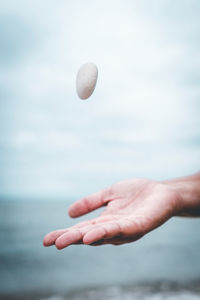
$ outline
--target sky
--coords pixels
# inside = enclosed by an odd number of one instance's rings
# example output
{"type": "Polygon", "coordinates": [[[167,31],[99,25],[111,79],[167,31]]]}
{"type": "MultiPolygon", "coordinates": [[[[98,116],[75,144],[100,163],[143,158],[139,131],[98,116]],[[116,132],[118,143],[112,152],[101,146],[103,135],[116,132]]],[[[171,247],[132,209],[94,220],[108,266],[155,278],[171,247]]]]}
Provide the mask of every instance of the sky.
{"type": "Polygon", "coordinates": [[[40,0],[1,0],[0,7],[0,197],[35,197],[54,198],[67,197],[80,197],[94,192],[125,178],[142,177],[160,180],[190,174],[198,171],[200,163],[200,25],[200,2],[196,0],[143,0],[137,1],[125,0],[70,0],[66,1],[40,0]],[[75,82],[77,72],[80,66],[87,62],[95,62],[99,70],[97,86],[91,98],[85,101],[80,100],[76,95],[75,82]]]}

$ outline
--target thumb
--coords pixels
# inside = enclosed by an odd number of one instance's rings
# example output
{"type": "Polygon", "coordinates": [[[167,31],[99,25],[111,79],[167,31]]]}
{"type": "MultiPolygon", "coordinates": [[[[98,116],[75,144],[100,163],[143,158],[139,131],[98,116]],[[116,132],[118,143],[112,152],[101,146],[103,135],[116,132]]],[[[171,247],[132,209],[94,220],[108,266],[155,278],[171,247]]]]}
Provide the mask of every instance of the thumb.
{"type": "Polygon", "coordinates": [[[68,210],[69,216],[73,218],[78,217],[82,215],[86,214],[100,207],[106,205],[109,200],[109,191],[110,190],[106,189],[104,190],[103,190],[88,196],[81,199],[77,201],[70,206],[68,210]]]}

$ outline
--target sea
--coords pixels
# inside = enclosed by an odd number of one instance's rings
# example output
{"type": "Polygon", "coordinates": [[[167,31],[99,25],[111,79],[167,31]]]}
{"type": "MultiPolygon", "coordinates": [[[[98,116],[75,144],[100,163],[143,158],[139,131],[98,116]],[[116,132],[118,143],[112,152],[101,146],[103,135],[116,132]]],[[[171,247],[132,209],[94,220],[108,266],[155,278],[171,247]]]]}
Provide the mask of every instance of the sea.
{"type": "MultiPolygon", "coordinates": [[[[61,251],[57,250],[54,246],[46,248],[41,244],[45,234],[55,229],[64,228],[75,224],[78,220],[71,220],[67,213],[68,204],[76,199],[53,199],[49,200],[41,199],[12,199],[2,198],[0,203],[0,299],[60,300],[69,299],[77,300],[88,299],[116,299],[133,300],[138,299],[159,300],[163,299],[170,300],[180,299],[185,300],[195,300],[200,299],[200,219],[174,217],[165,224],[147,235],[137,242],[120,246],[113,246],[107,245],[96,247],[81,245],[71,246],[61,251]]],[[[80,218],[80,221],[99,215],[99,210],[91,214],[80,218]]]]}

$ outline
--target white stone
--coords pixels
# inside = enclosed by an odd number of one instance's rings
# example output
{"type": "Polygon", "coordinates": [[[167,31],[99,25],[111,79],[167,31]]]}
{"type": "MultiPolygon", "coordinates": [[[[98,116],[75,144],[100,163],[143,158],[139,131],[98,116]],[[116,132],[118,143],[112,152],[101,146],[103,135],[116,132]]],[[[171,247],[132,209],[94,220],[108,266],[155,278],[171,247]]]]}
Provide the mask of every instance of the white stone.
{"type": "Polygon", "coordinates": [[[97,66],[93,63],[87,63],[83,65],[82,65],[79,70],[77,75],[76,82],[76,87],[78,96],[82,99],[86,99],[91,96],[95,88],[97,80],[98,72],[97,66]]]}

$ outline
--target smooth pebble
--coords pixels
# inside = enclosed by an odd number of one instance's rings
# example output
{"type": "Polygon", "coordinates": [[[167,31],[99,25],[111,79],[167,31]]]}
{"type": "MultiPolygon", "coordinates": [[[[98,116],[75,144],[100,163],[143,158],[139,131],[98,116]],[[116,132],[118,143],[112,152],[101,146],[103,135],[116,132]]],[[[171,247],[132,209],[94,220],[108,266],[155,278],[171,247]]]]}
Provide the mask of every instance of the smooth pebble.
{"type": "Polygon", "coordinates": [[[89,62],[90,63],[83,64],[80,68],[77,75],[76,82],[76,88],[78,96],[82,99],[86,99],[91,96],[95,88],[97,80],[98,72],[97,66],[93,63],[89,62]]]}

